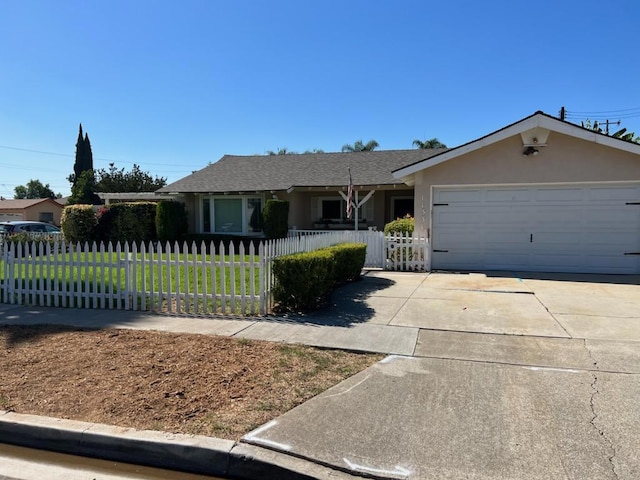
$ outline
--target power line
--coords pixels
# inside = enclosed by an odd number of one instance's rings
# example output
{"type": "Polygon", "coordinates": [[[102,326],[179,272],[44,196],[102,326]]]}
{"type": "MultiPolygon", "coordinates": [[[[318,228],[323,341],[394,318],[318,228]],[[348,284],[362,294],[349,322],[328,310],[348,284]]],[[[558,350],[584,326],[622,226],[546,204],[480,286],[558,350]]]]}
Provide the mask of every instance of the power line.
{"type": "Polygon", "coordinates": [[[609,115],[580,115],[573,112],[566,111],[566,118],[579,119],[588,119],[609,118],[613,117],[617,119],[621,119],[632,118],[640,117],[640,112],[634,114],[628,113],[630,114],[623,114],[617,115],[613,114],[609,115]]]}
{"type": "Polygon", "coordinates": [[[71,157],[73,155],[50,152],[22,148],[16,147],[6,146],[0,145],[0,148],[2,148],[20,151],[30,152],[43,154],[52,155],[71,157]]]}
{"type": "Polygon", "coordinates": [[[585,115],[601,115],[605,116],[610,115],[614,115],[618,113],[631,112],[635,111],[640,114],[640,107],[633,107],[635,108],[623,109],[619,110],[597,111],[571,111],[571,113],[585,115]]]}
{"type": "MultiPolygon", "coordinates": [[[[52,152],[37,150],[1,145],[0,144],[0,148],[19,151],[59,156],[69,157],[73,158],[75,155],[52,152]]],[[[141,162],[134,162],[122,160],[116,160],[98,157],[95,157],[94,160],[103,161],[111,163],[127,164],[143,166],[141,162]]],[[[168,164],[162,163],[148,162],[144,162],[144,165],[171,166],[175,166],[175,163],[168,164]]],[[[187,164],[184,168],[191,168],[187,164]]],[[[201,168],[201,165],[198,166],[201,168]]]]}

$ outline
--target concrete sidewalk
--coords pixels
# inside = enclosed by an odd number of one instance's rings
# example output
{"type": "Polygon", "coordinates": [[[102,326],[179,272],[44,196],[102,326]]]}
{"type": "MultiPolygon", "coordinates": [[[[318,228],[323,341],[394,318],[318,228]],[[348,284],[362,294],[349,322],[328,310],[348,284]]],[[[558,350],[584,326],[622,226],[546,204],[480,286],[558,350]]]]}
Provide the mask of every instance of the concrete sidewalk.
{"type": "MultiPolygon", "coordinates": [[[[490,478],[494,479],[597,478],[627,479],[640,478],[640,347],[640,286],[636,277],[486,275],[424,274],[369,272],[363,280],[338,290],[330,308],[310,315],[263,318],[211,318],[158,315],[135,312],[49,309],[0,306],[0,323],[51,323],[95,327],[138,328],[221,335],[386,353],[391,355],[375,365],[245,436],[241,443],[206,449],[191,453],[191,458],[212,459],[215,452],[222,454],[237,476],[263,479],[268,471],[276,478],[348,478],[359,475],[381,478],[490,478]]],[[[176,459],[198,439],[170,437],[143,440],[148,452],[173,452],[176,459]]],[[[126,432],[111,438],[107,446],[142,438],[142,432],[126,432]]],[[[89,434],[106,426],[81,427],[89,446],[97,439],[89,434]]],[[[6,433],[8,415],[15,422],[14,414],[0,415],[6,433]]],[[[134,442],[129,451],[143,448],[134,442]]]]}

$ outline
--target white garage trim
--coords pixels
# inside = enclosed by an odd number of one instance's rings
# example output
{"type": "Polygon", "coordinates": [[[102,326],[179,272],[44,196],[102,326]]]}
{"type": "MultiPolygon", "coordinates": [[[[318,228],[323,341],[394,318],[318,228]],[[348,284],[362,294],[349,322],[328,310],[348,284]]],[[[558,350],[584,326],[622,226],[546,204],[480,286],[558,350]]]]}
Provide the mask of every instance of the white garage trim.
{"type": "Polygon", "coordinates": [[[464,270],[495,270],[634,274],[640,273],[640,182],[567,183],[478,185],[441,185],[431,187],[431,263],[433,269],[464,270]]]}

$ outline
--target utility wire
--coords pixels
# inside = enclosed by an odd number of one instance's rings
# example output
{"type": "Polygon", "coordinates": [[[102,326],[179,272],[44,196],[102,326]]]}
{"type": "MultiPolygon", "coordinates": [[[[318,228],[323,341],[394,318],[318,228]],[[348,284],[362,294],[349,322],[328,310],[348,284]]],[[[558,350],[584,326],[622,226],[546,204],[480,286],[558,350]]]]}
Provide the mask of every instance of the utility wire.
{"type": "MultiPolygon", "coordinates": [[[[591,115],[611,115],[619,113],[630,112],[636,111],[640,114],[640,107],[633,107],[635,108],[617,110],[601,111],[575,111],[571,110],[570,112],[574,114],[591,115]]],[[[567,112],[569,113],[568,109],[567,112]]]]}
{"type": "MultiPolygon", "coordinates": [[[[37,150],[1,145],[0,144],[0,148],[19,151],[59,156],[69,157],[73,158],[75,155],[52,152],[37,150]]],[[[94,160],[104,161],[116,164],[136,164],[142,167],[142,163],[120,160],[114,160],[105,158],[95,157],[94,160]]],[[[175,163],[170,164],[149,162],[145,162],[144,165],[171,166],[176,166],[175,163]]],[[[185,168],[191,168],[189,165],[185,165],[185,168]]],[[[200,165],[197,167],[202,168],[202,166],[200,165]]]]}
{"type": "Polygon", "coordinates": [[[565,118],[582,119],[586,119],[591,118],[593,119],[598,118],[614,118],[618,119],[629,118],[633,118],[640,117],[640,112],[633,114],[623,114],[615,115],[617,114],[603,115],[580,115],[570,112],[566,112],[565,118]]]}

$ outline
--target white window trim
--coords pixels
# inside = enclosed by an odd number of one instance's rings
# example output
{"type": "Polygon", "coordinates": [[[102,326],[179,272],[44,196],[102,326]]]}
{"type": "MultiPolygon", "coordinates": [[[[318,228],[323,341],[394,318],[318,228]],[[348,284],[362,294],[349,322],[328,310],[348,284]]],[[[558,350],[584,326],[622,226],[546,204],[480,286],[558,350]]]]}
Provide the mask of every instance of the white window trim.
{"type": "MultiPolygon", "coordinates": [[[[341,218],[332,218],[329,220],[336,222],[346,222],[346,201],[338,194],[335,196],[323,196],[313,197],[317,207],[317,213],[316,218],[313,218],[313,223],[318,223],[322,218],[322,201],[333,201],[340,200],[341,204],[341,218]]],[[[369,210],[369,201],[359,208],[359,213],[358,217],[360,221],[367,220],[371,221],[373,217],[373,206],[371,206],[371,210],[369,210]],[[366,214],[370,211],[372,212],[371,218],[367,218],[366,214]]]]}
{"type": "Polygon", "coordinates": [[[198,229],[199,233],[207,234],[226,235],[260,236],[263,232],[249,232],[248,225],[249,220],[247,217],[248,199],[260,198],[262,208],[264,208],[265,202],[264,195],[259,194],[249,195],[208,195],[200,194],[198,201],[198,229]],[[224,232],[215,231],[215,202],[218,198],[226,200],[233,199],[240,199],[242,203],[241,211],[242,217],[241,223],[242,227],[242,231],[224,232]],[[204,214],[202,205],[204,199],[209,199],[210,203],[209,209],[210,211],[210,223],[212,232],[204,232],[204,214]]]}

